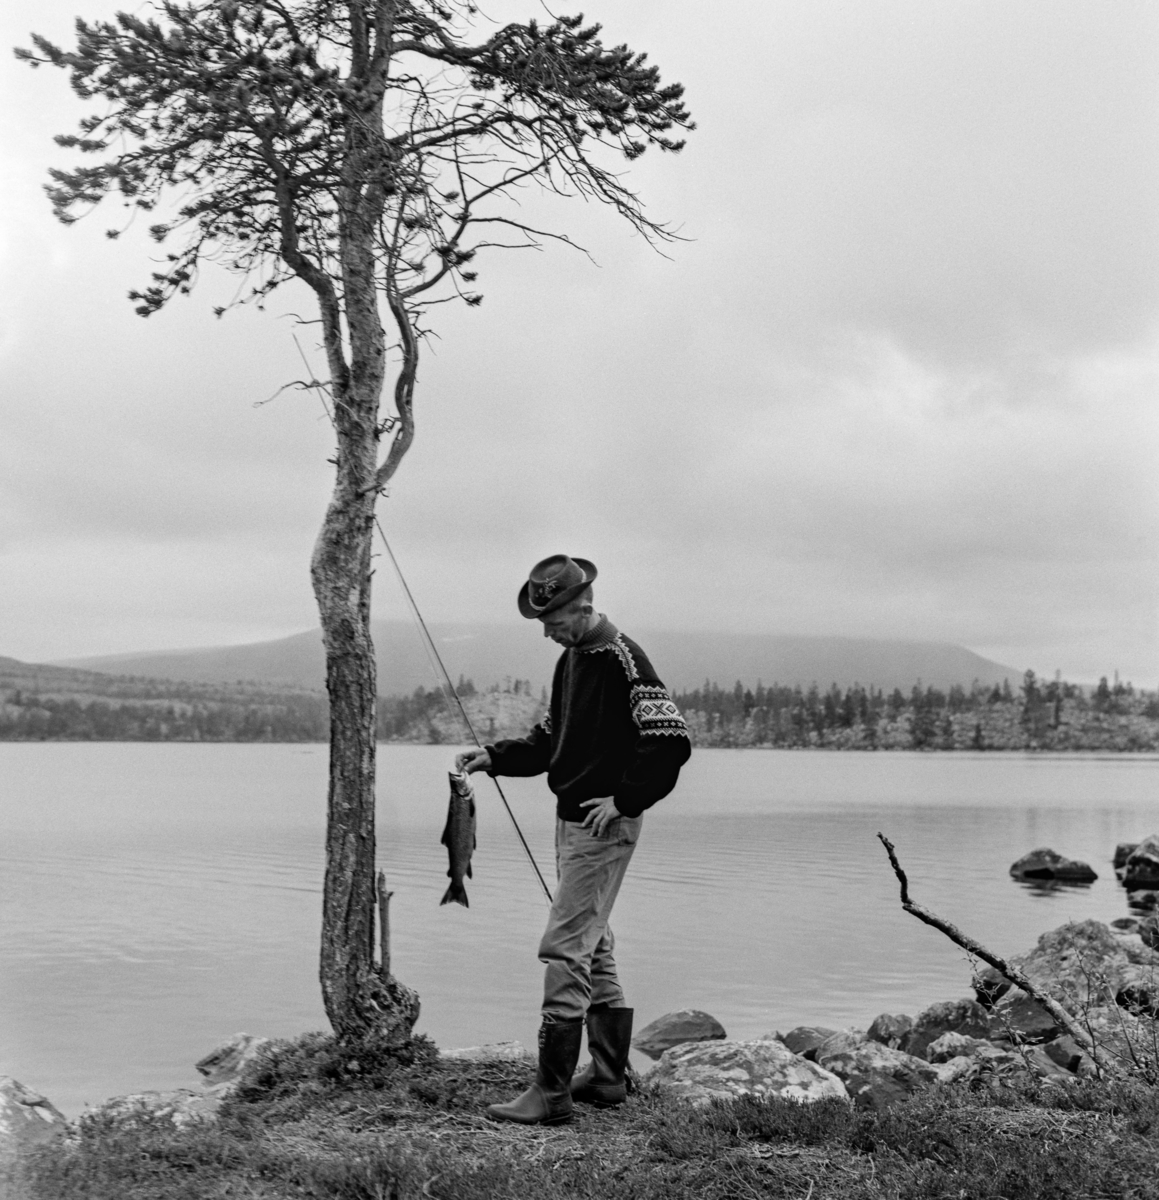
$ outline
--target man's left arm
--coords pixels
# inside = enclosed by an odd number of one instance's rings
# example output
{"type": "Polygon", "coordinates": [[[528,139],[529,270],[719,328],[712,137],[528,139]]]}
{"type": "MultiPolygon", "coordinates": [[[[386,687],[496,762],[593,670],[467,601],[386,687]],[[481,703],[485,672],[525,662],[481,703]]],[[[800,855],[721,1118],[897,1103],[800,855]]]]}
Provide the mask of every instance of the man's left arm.
{"type": "Polygon", "coordinates": [[[680,770],[692,752],[684,719],[663,684],[654,677],[634,680],[629,691],[630,714],[638,732],[634,754],[613,797],[616,809],[625,816],[636,817],[672,791],[677,781],[680,770]]]}

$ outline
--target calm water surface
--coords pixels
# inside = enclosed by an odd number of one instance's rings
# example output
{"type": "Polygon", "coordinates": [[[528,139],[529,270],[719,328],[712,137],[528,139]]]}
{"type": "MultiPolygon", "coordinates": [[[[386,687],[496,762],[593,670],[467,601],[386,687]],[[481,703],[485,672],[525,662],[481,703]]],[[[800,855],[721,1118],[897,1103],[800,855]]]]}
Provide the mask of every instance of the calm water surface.
{"type": "MultiPolygon", "coordinates": [[[[874,833],[881,829],[895,842],[915,897],[1003,953],[1023,950],[1042,932],[1072,918],[1111,919],[1128,911],[1109,864],[1114,845],[1159,830],[1159,758],[714,750],[694,753],[676,792],[651,812],[614,915],[623,982],[641,1024],[668,1010],[693,1006],[713,1012],[733,1036],[754,1036],[804,1022],[865,1025],[880,1011],[907,1011],[969,993],[969,969],[961,953],[940,935],[901,913],[894,879],[874,833]],[[1041,844],[1090,862],[1101,876],[1092,887],[1040,894],[1007,877],[1012,860],[1041,844]]],[[[316,745],[0,744],[0,1067],[72,1114],[114,1093],[193,1084],[193,1061],[234,1031],[282,1037],[325,1026],[316,977],[327,749],[316,745]]],[[[514,1038],[534,1044],[541,969],[534,956],[546,904],[489,781],[479,780],[479,841],[468,909],[437,903],[447,883],[441,835],[453,747],[380,748],[379,856],[393,889],[394,972],[422,995],[420,1028],[445,1047],[514,1038]]],[[[542,780],[508,780],[504,786],[544,871],[551,862],[552,803],[542,780]]]]}

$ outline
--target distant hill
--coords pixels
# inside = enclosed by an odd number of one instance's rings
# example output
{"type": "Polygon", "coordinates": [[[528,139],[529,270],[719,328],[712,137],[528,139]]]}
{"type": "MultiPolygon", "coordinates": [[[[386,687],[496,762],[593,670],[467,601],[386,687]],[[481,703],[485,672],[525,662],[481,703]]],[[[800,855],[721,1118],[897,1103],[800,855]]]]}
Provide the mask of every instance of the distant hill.
{"type": "MultiPolygon", "coordinates": [[[[708,679],[727,687],[737,680],[751,686],[756,682],[847,687],[853,684],[908,690],[917,682],[941,688],[978,681],[985,684],[1018,683],[1023,673],[950,643],[752,634],[644,632],[629,631],[643,646],[672,690],[694,689],[708,679]]],[[[66,660],[54,666],[89,671],[208,683],[247,681],[310,689],[324,687],[324,658],[319,630],[272,641],[193,650],[129,654],[66,660]]],[[[431,633],[452,679],[464,676],[481,688],[510,679],[529,680],[536,692],[549,682],[558,650],[531,621],[504,625],[432,624],[431,633]]],[[[402,621],[377,621],[373,627],[379,667],[379,685],[382,695],[408,695],[420,686],[435,688],[438,682],[415,627],[402,621]]]]}

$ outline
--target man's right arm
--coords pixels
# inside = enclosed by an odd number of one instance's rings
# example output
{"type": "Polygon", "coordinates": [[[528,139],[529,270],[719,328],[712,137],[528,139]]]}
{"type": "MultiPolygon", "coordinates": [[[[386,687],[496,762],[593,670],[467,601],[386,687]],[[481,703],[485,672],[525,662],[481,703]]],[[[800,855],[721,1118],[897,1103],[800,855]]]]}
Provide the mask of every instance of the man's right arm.
{"type": "Polygon", "coordinates": [[[551,754],[551,738],[546,718],[543,722],[536,724],[527,737],[516,739],[505,739],[479,749],[464,752],[456,757],[457,768],[468,772],[485,771],[492,775],[515,776],[533,776],[547,771],[551,754]]]}

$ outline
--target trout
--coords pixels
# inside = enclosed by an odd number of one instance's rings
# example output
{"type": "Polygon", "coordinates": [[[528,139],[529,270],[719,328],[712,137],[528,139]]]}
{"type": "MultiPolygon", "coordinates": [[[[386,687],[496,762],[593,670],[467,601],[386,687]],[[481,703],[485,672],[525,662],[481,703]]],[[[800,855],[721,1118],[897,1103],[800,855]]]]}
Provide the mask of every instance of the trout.
{"type": "Polygon", "coordinates": [[[440,842],[448,848],[450,885],[439,904],[444,905],[452,901],[469,908],[468,898],[463,883],[464,876],[472,877],[471,858],[476,845],[476,812],[473,786],[467,773],[449,772],[450,796],[446,825],[440,842]]]}

